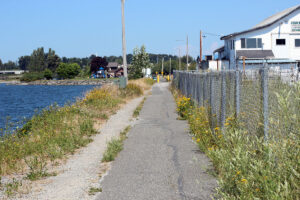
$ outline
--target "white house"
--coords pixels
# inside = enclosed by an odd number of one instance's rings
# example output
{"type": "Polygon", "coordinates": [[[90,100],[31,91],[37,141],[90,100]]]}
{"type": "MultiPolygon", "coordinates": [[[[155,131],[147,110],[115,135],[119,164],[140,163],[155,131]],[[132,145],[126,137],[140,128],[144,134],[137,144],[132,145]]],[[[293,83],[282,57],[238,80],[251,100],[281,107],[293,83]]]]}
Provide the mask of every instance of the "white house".
{"type": "Polygon", "coordinates": [[[229,68],[233,69],[237,66],[237,62],[241,62],[244,56],[248,63],[254,62],[255,63],[261,63],[268,58],[270,62],[279,63],[291,63],[298,64],[299,68],[300,58],[300,4],[291,8],[289,8],[266,19],[252,28],[244,31],[234,33],[221,37],[221,40],[224,40],[224,46],[214,51],[214,53],[218,53],[219,60],[220,59],[229,61],[229,68]]]}

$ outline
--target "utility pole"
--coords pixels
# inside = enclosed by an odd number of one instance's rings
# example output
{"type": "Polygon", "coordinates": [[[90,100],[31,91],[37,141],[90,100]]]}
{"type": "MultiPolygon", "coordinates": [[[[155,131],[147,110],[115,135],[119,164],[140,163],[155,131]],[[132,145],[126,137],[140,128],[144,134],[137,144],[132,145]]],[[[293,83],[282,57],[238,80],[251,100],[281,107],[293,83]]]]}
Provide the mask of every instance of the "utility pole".
{"type": "Polygon", "coordinates": [[[127,68],[127,63],[126,52],[126,48],[125,31],[125,21],[124,10],[124,6],[125,0],[121,0],[122,8],[122,43],[123,59],[123,64],[124,76],[126,80],[126,86],[128,81],[127,68]]]}
{"type": "Polygon", "coordinates": [[[202,31],[200,31],[200,64],[202,60],[202,31]]]}
{"type": "Polygon", "coordinates": [[[200,52],[199,63],[201,67],[202,57],[202,30],[200,30],[200,52]]]}
{"type": "Polygon", "coordinates": [[[188,34],[187,36],[187,43],[186,56],[186,60],[187,64],[186,69],[188,72],[188,34]]]}

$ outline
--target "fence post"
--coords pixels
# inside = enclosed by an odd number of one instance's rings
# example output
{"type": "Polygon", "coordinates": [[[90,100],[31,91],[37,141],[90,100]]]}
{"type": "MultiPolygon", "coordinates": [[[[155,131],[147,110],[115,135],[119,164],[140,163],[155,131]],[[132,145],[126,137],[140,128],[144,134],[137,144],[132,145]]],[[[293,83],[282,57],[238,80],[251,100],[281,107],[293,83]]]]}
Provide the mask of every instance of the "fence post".
{"type": "Polygon", "coordinates": [[[264,138],[266,142],[268,140],[269,122],[269,118],[268,101],[268,68],[267,63],[265,63],[262,72],[262,90],[263,94],[262,96],[263,108],[263,112],[264,130],[264,138]]]}
{"type": "Polygon", "coordinates": [[[221,82],[222,80],[221,89],[221,108],[220,121],[220,125],[222,133],[224,134],[224,126],[226,118],[226,74],[224,70],[225,69],[222,69],[221,76],[221,82]]]}
{"type": "Polygon", "coordinates": [[[193,84],[194,88],[193,86],[194,90],[194,99],[197,103],[197,86],[198,88],[197,81],[197,74],[195,73],[193,74],[194,78],[193,84]]]}
{"type": "Polygon", "coordinates": [[[235,72],[235,117],[237,118],[240,112],[240,73],[238,69],[235,72]]]}
{"type": "Polygon", "coordinates": [[[210,124],[211,128],[211,129],[215,128],[215,115],[216,113],[215,106],[216,108],[215,103],[215,80],[214,73],[211,72],[210,75],[210,89],[209,87],[210,91],[210,112],[211,118],[210,116],[211,122],[210,124]]]}
{"type": "Polygon", "coordinates": [[[207,83],[207,76],[206,72],[204,72],[203,77],[203,105],[205,108],[206,104],[205,106],[207,98],[206,93],[207,85],[206,87],[207,83]]]}

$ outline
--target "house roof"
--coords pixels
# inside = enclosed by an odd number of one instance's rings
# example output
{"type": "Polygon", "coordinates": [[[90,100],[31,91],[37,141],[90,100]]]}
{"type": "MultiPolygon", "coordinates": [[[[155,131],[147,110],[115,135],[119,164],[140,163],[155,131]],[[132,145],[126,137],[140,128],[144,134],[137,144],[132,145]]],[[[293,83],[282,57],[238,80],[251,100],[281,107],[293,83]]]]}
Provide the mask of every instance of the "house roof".
{"type": "Polygon", "coordinates": [[[271,50],[237,50],[236,52],[236,56],[237,58],[246,57],[248,59],[256,59],[269,58],[273,58],[274,56],[273,51],[271,50]]]}
{"type": "Polygon", "coordinates": [[[120,65],[116,62],[109,62],[107,67],[118,67],[120,65]]]}
{"type": "Polygon", "coordinates": [[[229,38],[242,34],[250,32],[261,29],[268,27],[272,25],[297,10],[300,9],[300,5],[299,5],[292,7],[280,12],[273,15],[264,20],[252,28],[244,31],[234,33],[221,37],[221,40],[229,39],[229,38]]]}
{"type": "Polygon", "coordinates": [[[223,46],[213,51],[213,53],[219,52],[223,52],[225,49],[225,47],[223,46]]]}

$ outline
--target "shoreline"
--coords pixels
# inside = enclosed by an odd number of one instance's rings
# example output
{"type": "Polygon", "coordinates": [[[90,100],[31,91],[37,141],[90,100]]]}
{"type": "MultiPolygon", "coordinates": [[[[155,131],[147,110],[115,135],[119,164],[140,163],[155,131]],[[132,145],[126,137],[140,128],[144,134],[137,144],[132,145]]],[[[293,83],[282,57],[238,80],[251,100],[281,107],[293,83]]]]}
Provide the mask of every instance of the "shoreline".
{"type": "Polygon", "coordinates": [[[4,81],[0,80],[0,84],[15,85],[101,85],[109,83],[112,83],[116,80],[114,79],[101,79],[99,80],[41,80],[30,82],[22,82],[18,80],[8,81],[4,81]]]}

